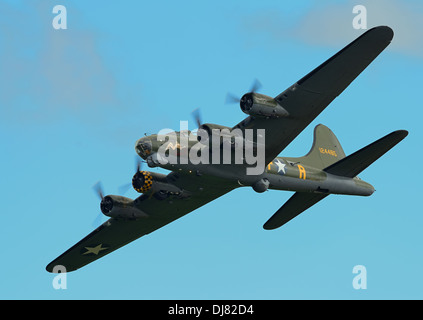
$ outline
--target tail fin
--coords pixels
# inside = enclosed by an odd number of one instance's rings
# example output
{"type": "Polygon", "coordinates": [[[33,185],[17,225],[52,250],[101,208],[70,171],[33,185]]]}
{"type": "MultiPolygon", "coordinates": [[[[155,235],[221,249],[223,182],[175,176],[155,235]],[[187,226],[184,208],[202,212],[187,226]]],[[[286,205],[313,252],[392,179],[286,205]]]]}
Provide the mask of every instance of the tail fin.
{"type": "Polygon", "coordinates": [[[352,178],[356,176],[397,144],[407,136],[408,132],[405,130],[399,130],[391,133],[382,138],[359,150],[345,158],[331,165],[324,169],[326,172],[337,175],[352,178]]]}
{"type": "Polygon", "coordinates": [[[346,157],[342,147],[340,143],[332,131],[327,127],[321,124],[320,124],[315,127],[314,132],[314,139],[312,147],[308,154],[303,157],[297,158],[286,158],[288,161],[297,162],[319,169],[324,169],[346,157]]]}

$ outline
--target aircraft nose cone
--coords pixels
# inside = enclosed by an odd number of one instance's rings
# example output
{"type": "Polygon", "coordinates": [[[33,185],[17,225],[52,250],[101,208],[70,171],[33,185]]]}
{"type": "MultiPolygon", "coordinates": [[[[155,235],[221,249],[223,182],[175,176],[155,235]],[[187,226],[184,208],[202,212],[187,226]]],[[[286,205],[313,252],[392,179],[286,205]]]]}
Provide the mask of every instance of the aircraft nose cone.
{"type": "Polygon", "coordinates": [[[135,148],[136,151],[138,155],[144,159],[146,159],[150,154],[151,156],[152,149],[152,145],[151,140],[145,137],[142,138],[136,141],[135,148]]]}
{"type": "Polygon", "coordinates": [[[140,155],[140,149],[141,151],[140,146],[140,140],[142,139],[138,139],[135,144],[135,150],[138,155],[140,155]]]}

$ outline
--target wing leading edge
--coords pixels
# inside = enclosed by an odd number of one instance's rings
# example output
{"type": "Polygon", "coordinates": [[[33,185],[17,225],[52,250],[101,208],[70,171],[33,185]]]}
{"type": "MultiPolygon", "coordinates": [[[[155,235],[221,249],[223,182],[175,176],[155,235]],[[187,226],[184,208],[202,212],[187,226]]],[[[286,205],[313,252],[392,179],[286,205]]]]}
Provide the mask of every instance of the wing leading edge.
{"type": "Polygon", "coordinates": [[[336,54],[276,97],[275,100],[289,113],[289,117],[272,119],[248,117],[233,128],[248,129],[265,129],[266,134],[265,157],[266,165],[276,158],[297,135],[307,127],[338,95],[342,93],[355,78],[389,45],[393,37],[393,32],[391,28],[384,26],[380,26],[369,30],[336,54]]]}
{"type": "Polygon", "coordinates": [[[169,198],[165,200],[160,200],[145,194],[136,199],[137,206],[149,215],[149,217],[136,220],[124,220],[111,218],[66,251],[46,266],[47,272],[63,272],[60,269],[56,270],[54,266],[62,266],[66,268],[66,272],[74,271],[108,254],[133,241],[158,229],[225,194],[237,187],[222,180],[204,176],[187,175],[179,174],[177,184],[192,193],[191,198],[169,198]]]}

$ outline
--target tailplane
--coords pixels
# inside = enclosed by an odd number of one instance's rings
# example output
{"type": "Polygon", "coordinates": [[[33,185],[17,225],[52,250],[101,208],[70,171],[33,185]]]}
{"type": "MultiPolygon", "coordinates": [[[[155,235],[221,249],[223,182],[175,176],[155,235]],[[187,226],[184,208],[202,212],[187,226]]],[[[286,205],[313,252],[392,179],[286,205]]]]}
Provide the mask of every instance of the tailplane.
{"type": "Polygon", "coordinates": [[[352,178],[356,176],[397,144],[407,136],[408,132],[405,130],[399,130],[393,132],[346,157],[324,169],[325,172],[340,176],[352,178]]]}

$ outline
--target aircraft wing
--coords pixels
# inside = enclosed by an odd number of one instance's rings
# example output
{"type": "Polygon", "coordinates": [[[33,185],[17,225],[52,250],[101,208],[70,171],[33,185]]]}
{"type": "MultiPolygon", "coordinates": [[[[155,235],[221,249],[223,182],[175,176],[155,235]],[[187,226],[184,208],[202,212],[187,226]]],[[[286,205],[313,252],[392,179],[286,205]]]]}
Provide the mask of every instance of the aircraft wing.
{"type": "Polygon", "coordinates": [[[285,147],[336,98],[389,44],[393,37],[393,31],[389,27],[381,26],[369,30],[325,62],[280,94],[274,98],[282,107],[288,111],[289,116],[282,118],[267,119],[263,118],[254,118],[250,116],[234,127],[242,130],[249,129],[265,129],[265,155],[266,165],[272,161],[285,147]]]}
{"type": "Polygon", "coordinates": [[[107,221],[69,249],[57,258],[47,265],[46,270],[50,272],[62,272],[53,269],[56,266],[64,266],[67,272],[73,271],[82,267],[141,237],[158,229],[192,211],[221,196],[237,187],[219,179],[211,177],[193,175],[171,173],[175,178],[175,184],[192,194],[187,198],[170,197],[164,200],[160,200],[145,194],[136,199],[137,205],[141,210],[149,215],[149,217],[136,220],[123,220],[112,218],[107,221]]]}

